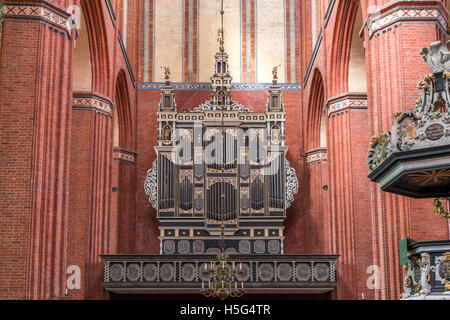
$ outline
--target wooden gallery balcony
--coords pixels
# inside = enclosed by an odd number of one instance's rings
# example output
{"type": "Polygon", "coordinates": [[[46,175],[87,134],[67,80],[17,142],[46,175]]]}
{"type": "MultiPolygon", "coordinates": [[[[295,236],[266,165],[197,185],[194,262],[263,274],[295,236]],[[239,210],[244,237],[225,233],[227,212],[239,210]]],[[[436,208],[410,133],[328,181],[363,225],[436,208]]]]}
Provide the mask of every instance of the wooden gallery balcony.
{"type": "MultiPolygon", "coordinates": [[[[206,270],[210,265],[218,262],[215,255],[102,255],[104,266],[104,279],[103,286],[106,291],[116,294],[134,295],[139,294],[199,294],[203,283],[207,283],[211,279],[210,275],[206,270]]],[[[337,286],[337,280],[335,264],[339,256],[334,255],[232,255],[226,261],[230,266],[234,265],[242,271],[235,277],[240,287],[243,282],[246,294],[322,294],[332,292],[337,286]]]]}

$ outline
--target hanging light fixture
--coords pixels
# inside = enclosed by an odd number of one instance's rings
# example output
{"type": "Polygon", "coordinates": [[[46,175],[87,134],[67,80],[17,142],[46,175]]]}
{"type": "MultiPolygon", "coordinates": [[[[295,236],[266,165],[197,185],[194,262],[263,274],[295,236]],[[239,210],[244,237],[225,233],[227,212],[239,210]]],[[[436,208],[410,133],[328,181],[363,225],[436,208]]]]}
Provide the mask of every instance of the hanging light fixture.
{"type": "Polygon", "coordinates": [[[202,281],[202,286],[201,293],[207,298],[214,298],[216,297],[222,300],[229,298],[238,298],[243,296],[244,292],[244,285],[242,281],[238,284],[237,275],[242,276],[244,273],[242,263],[239,263],[239,267],[237,269],[235,262],[230,263],[228,260],[229,258],[229,253],[225,252],[221,244],[224,237],[224,224],[222,219],[221,233],[221,237],[219,241],[219,252],[217,256],[217,262],[211,262],[210,266],[205,264],[202,272],[206,273],[210,279],[207,281],[202,281]]]}
{"type": "Polygon", "coordinates": [[[207,298],[212,298],[216,297],[222,300],[229,298],[238,298],[243,296],[244,292],[244,285],[242,281],[239,286],[236,276],[243,273],[242,262],[237,270],[234,262],[230,263],[228,262],[229,254],[222,251],[217,256],[218,262],[212,263],[209,267],[205,263],[204,271],[208,273],[211,279],[207,283],[202,281],[202,286],[201,293],[207,298]]]}

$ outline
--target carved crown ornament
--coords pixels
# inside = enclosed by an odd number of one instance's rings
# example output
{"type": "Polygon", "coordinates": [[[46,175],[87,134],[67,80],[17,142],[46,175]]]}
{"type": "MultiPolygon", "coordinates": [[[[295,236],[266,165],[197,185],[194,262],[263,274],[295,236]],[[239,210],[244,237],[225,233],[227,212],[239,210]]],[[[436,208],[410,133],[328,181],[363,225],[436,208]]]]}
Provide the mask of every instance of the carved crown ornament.
{"type": "Polygon", "coordinates": [[[423,93],[409,112],[398,112],[394,114],[394,120],[392,130],[371,138],[367,159],[370,172],[369,177],[380,184],[383,190],[417,198],[450,197],[450,191],[445,191],[450,185],[450,50],[450,41],[444,45],[440,42],[434,42],[427,48],[421,49],[420,54],[433,72],[425,76],[423,80],[418,83],[418,87],[423,93]]]}

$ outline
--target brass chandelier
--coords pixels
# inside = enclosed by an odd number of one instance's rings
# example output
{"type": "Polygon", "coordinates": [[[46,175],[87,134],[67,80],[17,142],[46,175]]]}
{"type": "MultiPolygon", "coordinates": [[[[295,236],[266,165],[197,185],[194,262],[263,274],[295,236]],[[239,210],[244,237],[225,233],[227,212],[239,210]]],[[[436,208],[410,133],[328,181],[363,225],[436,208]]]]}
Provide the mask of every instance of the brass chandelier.
{"type": "Polygon", "coordinates": [[[213,263],[209,266],[205,265],[204,270],[211,278],[208,282],[207,286],[205,285],[205,281],[202,281],[202,286],[201,293],[207,298],[216,297],[222,300],[229,298],[238,298],[243,296],[244,292],[244,286],[242,281],[239,288],[236,278],[237,274],[242,275],[243,273],[242,263],[240,263],[239,270],[237,270],[234,262],[231,264],[227,261],[229,257],[228,253],[222,251],[217,255],[218,263],[213,263]]]}

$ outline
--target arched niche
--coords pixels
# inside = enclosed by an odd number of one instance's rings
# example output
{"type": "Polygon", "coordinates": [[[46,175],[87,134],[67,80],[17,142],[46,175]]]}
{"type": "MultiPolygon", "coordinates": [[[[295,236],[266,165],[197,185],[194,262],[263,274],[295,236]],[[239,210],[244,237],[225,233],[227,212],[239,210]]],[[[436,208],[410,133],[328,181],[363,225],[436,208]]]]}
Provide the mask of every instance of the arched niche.
{"type": "Polygon", "coordinates": [[[310,150],[321,147],[326,147],[326,135],[327,133],[326,128],[327,114],[326,109],[324,106],[324,88],[323,79],[320,71],[317,68],[314,72],[311,84],[311,92],[309,102],[309,127],[308,131],[309,133],[308,150],[310,150]]]}
{"type": "Polygon", "coordinates": [[[88,92],[92,91],[92,60],[89,40],[88,31],[84,14],[82,9],[80,7],[81,19],[81,24],[78,37],[75,43],[74,57],[73,88],[73,92],[88,92]]]}
{"type": "Polygon", "coordinates": [[[131,121],[129,93],[127,83],[125,70],[121,70],[117,77],[115,89],[115,101],[117,109],[113,112],[114,134],[114,147],[119,147],[125,149],[132,149],[131,121]]]}
{"type": "Polygon", "coordinates": [[[348,92],[367,92],[366,67],[365,53],[363,40],[361,39],[360,34],[363,24],[363,18],[361,8],[359,5],[354,19],[351,43],[348,73],[348,92]]]}

